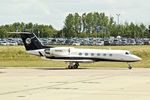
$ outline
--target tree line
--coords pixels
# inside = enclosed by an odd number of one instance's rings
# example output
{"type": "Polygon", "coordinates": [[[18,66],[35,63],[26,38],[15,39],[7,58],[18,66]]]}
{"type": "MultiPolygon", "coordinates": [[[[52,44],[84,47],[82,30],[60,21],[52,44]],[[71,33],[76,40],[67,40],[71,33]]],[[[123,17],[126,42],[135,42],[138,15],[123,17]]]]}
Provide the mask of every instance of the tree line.
{"type": "Polygon", "coordinates": [[[64,28],[57,33],[57,36],[60,37],[95,37],[108,37],[112,36],[116,37],[118,36],[134,38],[150,38],[150,24],[147,28],[144,24],[135,24],[132,22],[130,23],[126,22],[123,24],[117,24],[119,23],[114,20],[114,17],[109,17],[104,14],[106,13],[100,13],[96,12],[92,13],[93,12],[89,13],[83,13],[81,16],[77,13],[73,14],[69,14],[66,18],[64,24],[64,28]]]}
{"type": "Polygon", "coordinates": [[[37,36],[42,37],[57,37],[70,38],[77,37],[81,38],[90,37],[109,37],[113,36],[115,37],[119,36],[131,38],[150,38],[150,24],[148,27],[142,23],[140,24],[135,24],[132,22],[130,23],[126,22],[122,24],[118,24],[114,19],[114,17],[109,17],[104,14],[106,13],[102,13],[94,12],[95,13],[89,12],[91,13],[84,13],[81,15],[80,15],[77,13],[71,14],[70,12],[66,18],[64,22],[64,26],[63,29],[59,30],[54,29],[52,26],[53,25],[46,25],[40,24],[42,25],[37,24],[29,23],[26,24],[22,22],[20,24],[19,22],[11,24],[5,25],[1,25],[0,28],[0,38],[14,36],[12,37],[17,37],[17,35],[7,33],[16,31],[16,27],[18,30],[19,31],[25,31],[26,28],[26,31],[33,31],[37,36]]]}
{"type": "Polygon", "coordinates": [[[26,24],[22,22],[21,23],[17,22],[16,23],[5,25],[1,25],[0,28],[0,38],[15,37],[19,37],[19,35],[15,34],[11,34],[8,32],[17,32],[15,31],[22,32],[26,31],[28,32],[32,31],[33,32],[39,37],[55,37],[56,33],[57,35],[57,30],[55,29],[50,25],[46,25],[40,24],[42,25],[36,24],[31,23],[31,22],[26,24]]]}

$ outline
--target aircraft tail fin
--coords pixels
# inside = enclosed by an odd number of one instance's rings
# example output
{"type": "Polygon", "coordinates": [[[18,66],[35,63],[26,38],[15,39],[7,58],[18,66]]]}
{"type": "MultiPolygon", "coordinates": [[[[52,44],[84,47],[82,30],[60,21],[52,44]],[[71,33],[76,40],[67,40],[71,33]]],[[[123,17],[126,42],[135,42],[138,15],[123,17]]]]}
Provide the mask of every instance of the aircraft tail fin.
{"type": "Polygon", "coordinates": [[[8,32],[11,33],[20,34],[25,47],[27,51],[31,50],[35,50],[49,48],[53,48],[50,46],[44,46],[41,42],[33,32],[8,32]]]}
{"type": "Polygon", "coordinates": [[[34,33],[29,33],[31,32],[28,33],[24,32],[26,33],[22,32],[21,35],[21,37],[23,41],[24,45],[27,51],[28,50],[35,50],[49,48],[53,48],[50,46],[44,46],[34,33]]]}

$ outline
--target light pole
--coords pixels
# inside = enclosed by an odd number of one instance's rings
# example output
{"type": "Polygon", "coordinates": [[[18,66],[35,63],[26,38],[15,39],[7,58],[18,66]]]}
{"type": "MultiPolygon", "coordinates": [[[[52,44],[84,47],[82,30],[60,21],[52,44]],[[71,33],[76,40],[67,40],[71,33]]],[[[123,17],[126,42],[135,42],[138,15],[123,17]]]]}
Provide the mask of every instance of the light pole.
{"type": "Polygon", "coordinates": [[[63,30],[65,29],[62,29],[62,38],[64,38],[64,36],[63,33],[64,35],[63,30]]]}
{"type": "Polygon", "coordinates": [[[116,14],[118,19],[117,31],[117,35],[119,36],[119,22],[120,14],[116,14]]]}
{"type": "Polygon", "coordinates": [[[40,38],[40,29],[38,27],[38,38],[40,38]]]}
{"type": "Polygon", "coordinates": [[[102,33],[103,36],[101,37],[105,38],[104,29],[104,15],[102,18],[103,22],[102,25],[103,35],[102,33]]]}

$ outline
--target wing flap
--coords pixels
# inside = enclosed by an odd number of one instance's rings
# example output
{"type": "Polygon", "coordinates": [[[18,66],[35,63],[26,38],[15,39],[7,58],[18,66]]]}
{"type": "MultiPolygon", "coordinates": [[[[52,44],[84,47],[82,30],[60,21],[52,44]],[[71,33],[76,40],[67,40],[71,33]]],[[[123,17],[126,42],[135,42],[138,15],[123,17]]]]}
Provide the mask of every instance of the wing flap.
{"type": "Polygon", "coordinates": [[[77,59],[74,59],[70,60],[63,60],[66,62],[73,62],[86,63],[93,63],[95,61],[88,59],[90,60],[86,59],[76,60],[77,59]]]}

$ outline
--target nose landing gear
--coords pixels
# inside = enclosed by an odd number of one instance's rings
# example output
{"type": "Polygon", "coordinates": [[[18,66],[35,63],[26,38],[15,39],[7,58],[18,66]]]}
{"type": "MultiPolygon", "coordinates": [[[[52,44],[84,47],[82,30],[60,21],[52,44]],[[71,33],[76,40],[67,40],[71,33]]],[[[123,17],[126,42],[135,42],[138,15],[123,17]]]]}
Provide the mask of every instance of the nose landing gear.
{"type": "Polygon", "coordinates": [[[130,69],[131,71],[132,67],[128,62],[128,69],[130,69]]]}

